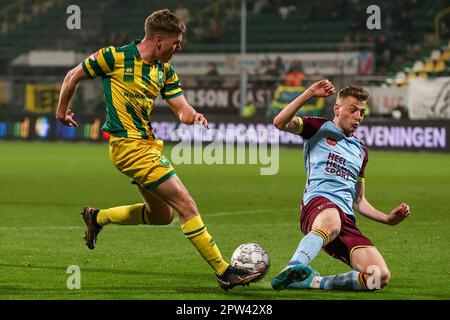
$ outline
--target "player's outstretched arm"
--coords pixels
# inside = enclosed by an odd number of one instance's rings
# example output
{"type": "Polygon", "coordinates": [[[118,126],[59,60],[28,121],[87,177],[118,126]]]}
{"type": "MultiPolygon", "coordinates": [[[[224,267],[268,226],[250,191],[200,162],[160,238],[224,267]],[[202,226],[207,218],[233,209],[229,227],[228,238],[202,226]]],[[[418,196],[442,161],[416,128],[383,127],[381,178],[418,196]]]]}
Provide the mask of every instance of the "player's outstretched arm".
{"type": "Polygon", "coordinates": [[[308,102],[311,98],[318,97],[328,97],[336,92],[334,85],[328,80],[321,80],[314,83],[306,90],[289,104],[275,117],[273,122],[274,126],[280,130],[289,132],[294,133],[298,133],[298,120],[295,116],[299,109],[308,102]]]}
{"type": "Polygon", "coordinates": [[[372,220],[382,223],[390,225],[395,225],[399,223],[409,216],[410,212],[409,205],[402,203],[397,207],[393,209],[388,215],[374,208],[365,197],[365,187],[364,183],[358,182],[356,195],[355,200],[352,207],[362,215],[372,220]]]}
{"type": "Polygon", "coordinates": [[[172,110],[177,116],[180,121],[181,122],[188,125],[191,125],[197,122],[206,128],[208,128],[208,122],[204,115],[200,113],[196,112],[196,111],[187,101],[184,96],[185,95],[181,95],[171,99],[166,99],[166,101],[169,105],[172,110]]]}
{"type": "Polygon", "coordinates": [[[75,115],[68,107],[70,101],[74,94],[78,84],[81,80],[88,79],[82,68],[82,64],[80,64],[69,71],[66,75],[61,88],[58,104],[55,116],[62,123],[67,126],[78,126],[77,122],[73,119],[75,115]]]}

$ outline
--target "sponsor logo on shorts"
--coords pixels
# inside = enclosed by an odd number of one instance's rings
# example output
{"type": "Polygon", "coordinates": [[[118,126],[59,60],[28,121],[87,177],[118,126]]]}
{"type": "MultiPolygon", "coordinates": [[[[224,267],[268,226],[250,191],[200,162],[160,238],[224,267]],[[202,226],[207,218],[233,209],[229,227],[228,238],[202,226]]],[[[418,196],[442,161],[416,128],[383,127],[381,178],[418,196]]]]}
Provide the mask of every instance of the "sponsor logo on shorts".
{"type": "Polygon", "coordinates": [[[317,209],[317,210],[321,211],[328,208],[333,207],[333,203],[331,202],[325,202],[321,204],[316,207],[317,209]]]}
{"type": "Polygon", "coordinates": [[[168,159],[163,154],[159,159],[159,160],[162,166],[163,165],[165,167],[169,167],[170,165],[170,163],[168,159]]]}

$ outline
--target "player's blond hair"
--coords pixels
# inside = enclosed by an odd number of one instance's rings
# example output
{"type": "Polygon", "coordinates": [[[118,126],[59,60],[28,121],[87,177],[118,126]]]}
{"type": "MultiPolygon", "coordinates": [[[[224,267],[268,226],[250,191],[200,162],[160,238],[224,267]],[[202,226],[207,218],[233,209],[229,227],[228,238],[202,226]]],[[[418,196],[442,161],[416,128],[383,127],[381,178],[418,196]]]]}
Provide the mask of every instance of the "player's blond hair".
{"type": "Polygon", "coordinates": [[[186,27],[182,20],[180,19],[170,11],[167,9],[163,9],[154,12],[146,18],[145,23],[145,38],[150,38],[154,37],[157,33],[176,34],[185,33],[186,27]]]}
{"type": "Polygon", "coordinates": [[[369,99],[369,94],[367,90],[362,87],[354,85],[350,85],[343,88],[338,92],[337,99],[338,100],[342,98],[350,97],[354,97],[356,99],[361,102],[365,102],[369,99]]]}

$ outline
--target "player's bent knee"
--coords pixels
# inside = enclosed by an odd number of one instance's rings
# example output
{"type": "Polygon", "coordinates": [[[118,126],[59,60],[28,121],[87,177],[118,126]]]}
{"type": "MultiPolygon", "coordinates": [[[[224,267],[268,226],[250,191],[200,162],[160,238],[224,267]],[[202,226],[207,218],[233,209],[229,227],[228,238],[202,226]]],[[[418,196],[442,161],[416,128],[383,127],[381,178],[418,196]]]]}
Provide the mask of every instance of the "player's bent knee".
{"type": "Polygon", "coordinates": [[[329,242],[333,241],[339,234],[341,229],[340,230],[340,226],[336,225],[324,225],[319,229],[323,230],[328,233],[329,238],[329,242]]]}
{"type": "Polygon", "coordinates": [[[341,227],[335,227],[331,228],[329,232],[330,240],[331,241],[335,239],[339,234],[341,229],[339,228],[341,227]]]}
{"type": "Polygon", "coordinates": [[[333,241],[339,234],[341,230],[341,223],[340,219],[338,215],[331,215],[329,211],[326,215],[322,216],[320,215],[317,217],[313,224],[312,229],[319,229],[326,232],[328,234],[329,238],[329,242],[333,241]]]}

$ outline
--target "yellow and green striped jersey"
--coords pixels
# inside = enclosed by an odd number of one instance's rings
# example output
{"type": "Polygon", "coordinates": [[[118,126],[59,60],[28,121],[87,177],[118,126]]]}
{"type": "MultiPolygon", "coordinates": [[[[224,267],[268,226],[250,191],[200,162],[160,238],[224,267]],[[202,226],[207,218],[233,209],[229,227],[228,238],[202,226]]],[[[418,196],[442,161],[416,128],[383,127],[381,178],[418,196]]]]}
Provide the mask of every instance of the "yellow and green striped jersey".
{"type": "Polygon", "coordinates": [[[107,111],[105,124],[101,127],[103,131],[109,132],[112,136],[145,139],[154,139],[150,121],[156,97],[161,93],[162,99],[170,99],[183,94],[178,77],[170,63],[163,63],[157,60],[153,65],[145,63],[140,56],[136,46],[141,40],[135,40],[131,44],[120,47],[107,47],[99,50],[83,61],[82,66],[85,73],[90,79],[101,75],[103,81],[104,95],[107,111]]]}

